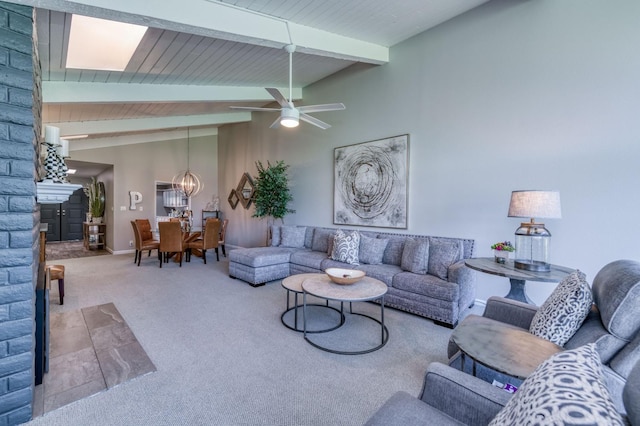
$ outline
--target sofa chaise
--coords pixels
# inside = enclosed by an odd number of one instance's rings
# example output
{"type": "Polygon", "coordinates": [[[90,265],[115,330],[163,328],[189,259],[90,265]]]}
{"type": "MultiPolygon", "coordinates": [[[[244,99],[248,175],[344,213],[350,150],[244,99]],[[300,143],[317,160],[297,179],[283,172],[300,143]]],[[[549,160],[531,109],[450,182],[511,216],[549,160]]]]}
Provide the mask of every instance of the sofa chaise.
{"type": "Polygon", "coordinates": [[[457,324],[462,312],[474,304],[476,289],[475,273],[464,265],[464,260],[473,256],[474,240],[470,239],[413,235],[307,226],[272,226],[271,231],[271,245],[266,247],[241,248],[229,251],[229,277],[243,280],[254,286],[302,273],[320,273],[332,267],[364,270],[368,276],[384,281],[389,288],[384,301],[384,305],[429,318],[442,325],[453,327],[457,324]],[[354,243],[354,239],[358,241],[351,250],[337,250],[338,243],[354,243]],[[335,257],[338,251],[341,257],[335,257]]]}

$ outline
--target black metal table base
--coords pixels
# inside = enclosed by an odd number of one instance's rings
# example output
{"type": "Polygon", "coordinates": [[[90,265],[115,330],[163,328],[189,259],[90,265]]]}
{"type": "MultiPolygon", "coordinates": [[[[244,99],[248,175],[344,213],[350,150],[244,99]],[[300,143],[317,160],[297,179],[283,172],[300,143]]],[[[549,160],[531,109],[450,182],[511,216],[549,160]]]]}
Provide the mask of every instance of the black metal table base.
{"type": "MultiPolygon", "coordinates": [[[[304,332],[304,329],[298,327],[298,309],[304,308],[298,304],[298,297],[300,293],[287,289],[287,309],[281,314],[281,321],[284,326],[296,332],[304,332]],[[285,315],[291,311],[294,311],[294,322],[293,326],[285,321],[285,315]],[[294,303],[293,307],[290,306],[290,292],[294,294],[294,303]]],[[[307,304],[307,306],[313,306],[324,307],[335,311],[340,314],[340,322],[335,326],[327,329],[317,330],[310,330],[306,332],[311,334],[316,333],[322,333],[332,331],[342,326],[345,322],[345,314],[338,309],[329,305],[329,301],[327,299],[325,304],[307,304]]]]}
{"type": "MultiPolygon", "coordinates": [[[[373,352],[383,347],[387,343],[389,336],[388,328],[384,324],[384,297],[380,298],[381,318],[380,320],[361,313],[353,312],[352,306],[352,302],[349,302],[349,313],[352,315],[358,315],[369,319],[381,325],[381,343],[374,347],[368,349],[357,351],[343,351],[322,346],[310,340],[306,335],[312,333],[306,330],[306,306],[312,306],[306,303],[306,293],[303,293],[303,321],[304,339],[313,346],[324,351],[336,354],[347,355],[359,355],[373,352]]],[[[341,302],[340,312],[344,321],[344,302],[341,302]]]]}

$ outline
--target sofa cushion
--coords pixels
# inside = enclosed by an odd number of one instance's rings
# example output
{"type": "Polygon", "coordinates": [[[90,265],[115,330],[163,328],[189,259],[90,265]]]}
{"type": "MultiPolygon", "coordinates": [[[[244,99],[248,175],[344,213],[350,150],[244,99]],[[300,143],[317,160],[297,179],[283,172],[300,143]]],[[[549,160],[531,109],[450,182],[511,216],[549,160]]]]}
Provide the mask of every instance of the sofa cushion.
{"type": "Polygon", "coordinates": [[[313,232],[313,236],[312,240],[311,249],[314,251],[318,251],[328,253],[329,243],[329,237],[333,235],[335,231],[326,229],[319,228],[315,228],[313,232]]]}
{"type": "Polygon", "coordinates": [[[276,247],[280,245],[280,234],[281,234],[280,230],[281,226],[272,225],[271,228],[271,244],[270,244],[272,247],[276,247]]]}
{"type": "Polygon", "coordinates": [[[306,227],[288,226],[283,226],[280,230],[280,247],[304,248],[306,229],[306,227]]]}
{"type": "Polygon", "coordinates": [[[242,248],[229,251],[229,261],[235,263],[255,268],[286,263],[287,265],[289,263],[291,254],[293,249],[274,247],[258,247],[254,248],[242,248]]]}
{"type": "Polygon", "coordinates": [[[389,241],[388,239],[371,238],[361,233],[360,235],[359,256],[359,261],[366,264],[381,264],[385,250],[389,241]]]}
{"type": "Polygon", "coordinates": [[[388,243],[383,255],[383,263],[386,264],[400,266],[406,237],[398,237],[392,236],[380,235],[376,238],[384,239],[388,239],[388,243]]]}
{"type": "Polygon", "coordinates": [[[323,260],[327,259],[327,254],[324,252],[320,252],[308,250],[298,250],[291,254],[290,263],[320,270],[322,270],[321,264],[323,260]]]}
{"type": "Polygon", "coordinates": [[[431,239],[429,243],[428,268],[428,273],[436,276],[444,280],[448,279],[448,268],[457,261],[461,259],[462,245],[460,241],[448,241],[435,239],[431,239]]]}
{"type": "Polygon", "coordinates": [[[402,270],[399,266],[393,265],[378,264],[374,265],[368,264],[364,264],[356,268],[365,272],[367,276],[377,279],[382,281],[389,286],[392,286],[393,282],[393,277],[397,274],[402,272],[402,270]]]}
{"type": "Polygon", "coordinates": [[[601,362],[593,343],[576,349],[557,353],[542,363],[522,384],[519,389],[490,423],[490,426],[520,424],[552,425],[563,424],[623,425],[622,418],[616,410],[609,393],[604,383],[601,362]]]}
{"type": "Polygon", "coordinates": [[[574,335],[589,313],[593,301],[590,287],[586,280],[586,275],[577,269],[562,280],[536,312],[528,330],[535,335],[562,346],[574,335]]]}
{"type": "Polygon", "coordinates": [[[432,275],[421,275],[408,272],[402,272],[395,275],[392,282],[392,287],[401,290],[411,293],[427,296],[431,298],[447,301],[457,301],[459,298],[459,285],[446,281],[432,275]]]}
{"type": "Polygon", "coordinates": [[[359,265],[359,257],[358,257],[360,237],[357,231],[345,231],[338,229],[335,234],[334,237],[331,259],[342,262],[354,265],[359,265]]]}
{"type": "Polygon", "coordinates": [[[407,238],[405,242],[400,266],[403,270],[418,274],[424,275],[427,273],[429,250],[429,244],[428,240],[424,239],[407,238]]]}
{"type": "Polygon", "coordinates": [[[594,278],[592,286],[594,301],[600,311],[603,324],[608,331],[615,336],[625,340],[630,340],[640,331],[640,262],[629,260],[618,260],[604,266],[594,278]]]}

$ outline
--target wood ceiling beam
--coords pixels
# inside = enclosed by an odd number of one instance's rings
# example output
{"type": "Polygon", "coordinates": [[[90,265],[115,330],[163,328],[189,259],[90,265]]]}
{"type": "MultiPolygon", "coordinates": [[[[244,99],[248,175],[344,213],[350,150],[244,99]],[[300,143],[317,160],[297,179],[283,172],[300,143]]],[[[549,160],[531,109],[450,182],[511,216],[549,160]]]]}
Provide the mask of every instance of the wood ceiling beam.
{"type": "Polygon", "coordinates": [[[213,1],[193,0],[182,0],[178,3],[171,1],[125,0],[7,0],[11,2],[28,5],[39,8],[84,15],[216,38],[274,48],[281,48],[292,43],[298,46],[297,51],[305,53],[379,65],[389,62],[389,48],[384,46],[347,37],[273,17],[213,1]]]}

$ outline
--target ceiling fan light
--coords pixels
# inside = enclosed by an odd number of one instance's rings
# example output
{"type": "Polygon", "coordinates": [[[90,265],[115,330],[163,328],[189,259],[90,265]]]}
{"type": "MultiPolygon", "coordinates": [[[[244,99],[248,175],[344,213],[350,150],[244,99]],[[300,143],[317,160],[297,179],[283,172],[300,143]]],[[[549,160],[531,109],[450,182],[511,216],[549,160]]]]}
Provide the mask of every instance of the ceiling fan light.
{"type": "Polygon", "coordinates": [[[291,128],[299,126],[299,113],[297,109],[291,108],[284,108],[281,112],[281,117],[280,124],[285,127],[291,128]]]}

